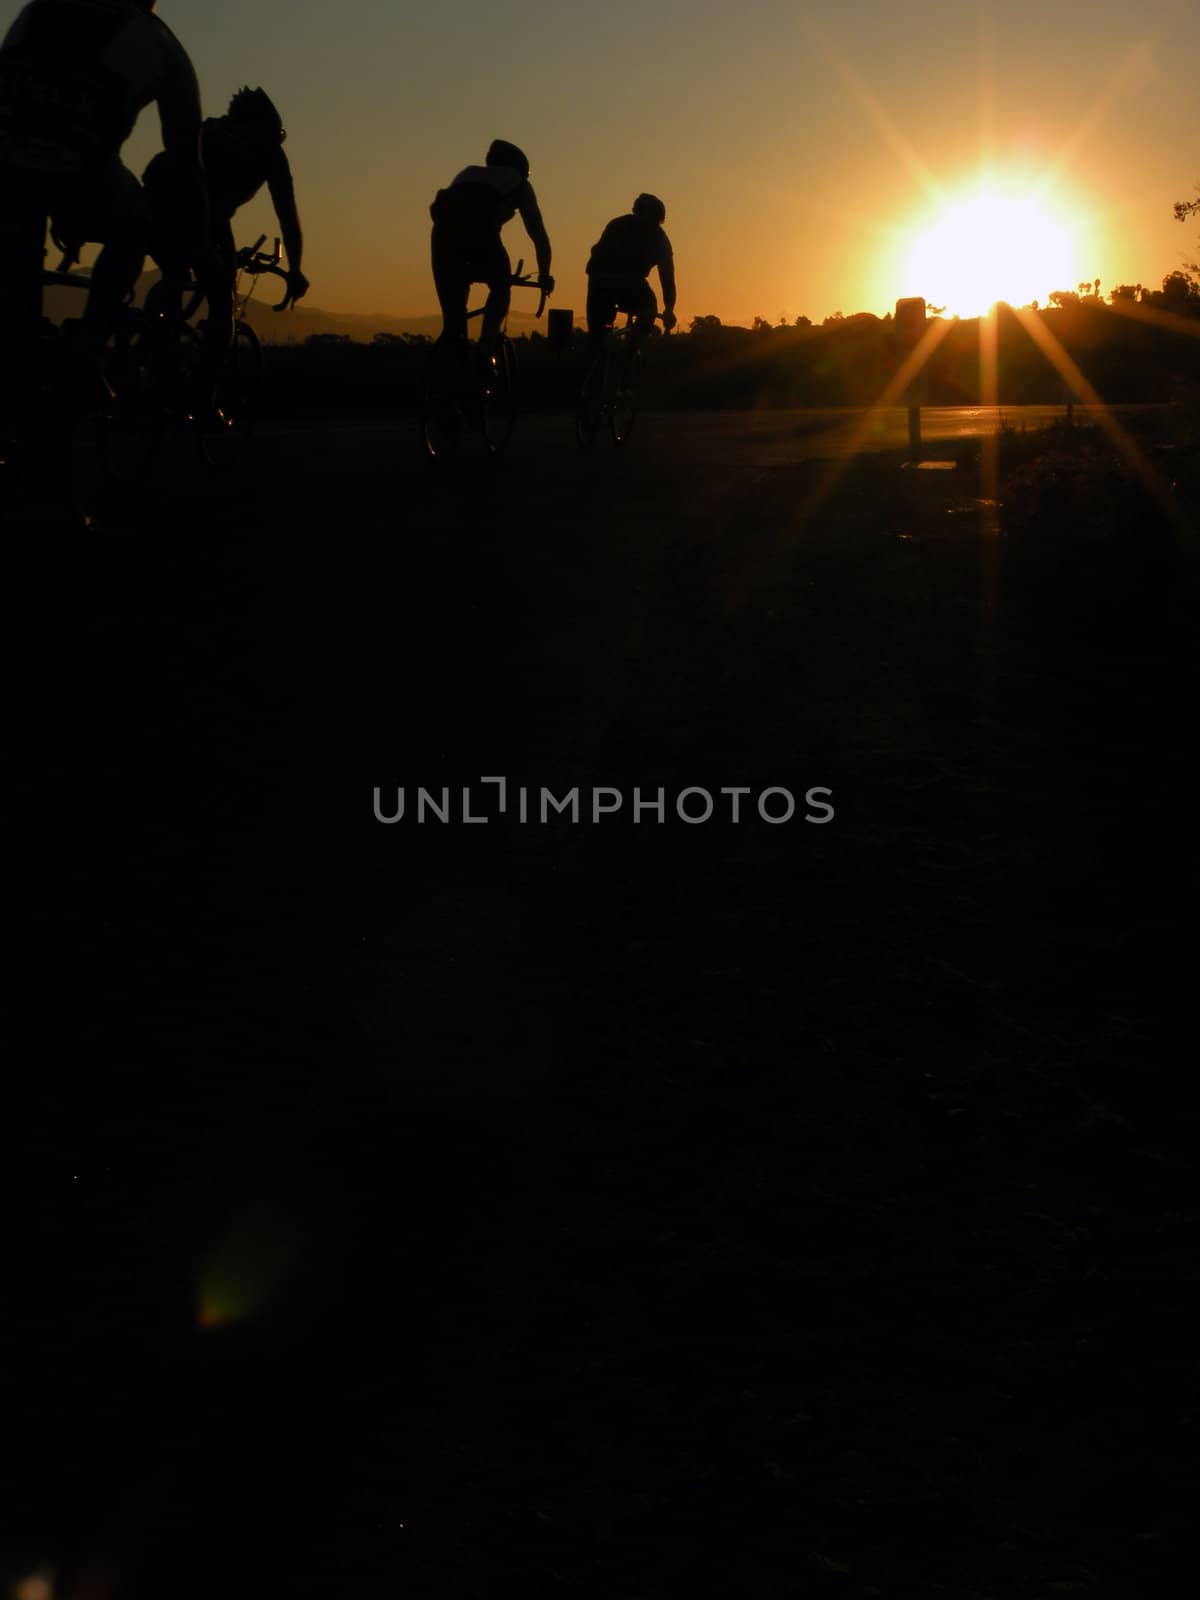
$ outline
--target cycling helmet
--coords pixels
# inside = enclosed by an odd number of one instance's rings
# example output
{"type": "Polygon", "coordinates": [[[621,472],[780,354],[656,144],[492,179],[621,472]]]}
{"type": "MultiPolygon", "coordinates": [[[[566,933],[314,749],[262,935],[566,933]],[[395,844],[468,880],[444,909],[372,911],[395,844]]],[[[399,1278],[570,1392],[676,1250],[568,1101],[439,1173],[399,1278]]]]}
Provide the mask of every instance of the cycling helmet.
{"type": "Polygon", "coordinates": [[[529,177],[530,165],[527,157],[520,148],[504,140],[494,140],[487,151],[486,166],[500,166],[514,168],[525,178],[529,177]]]}
{"type": "Polygon", "coordinates": [[[660,225],[665,221],[666,211],[664,203],[656,196],[646,193],[641,193],[633,203],[632,212],[634,216],[660,225]]]}
{"type": "Polygon", "coordinates": [[[244,87],[232,95],[227,114],[230,119],[238,122],[253,123],[283,142],[286,136],[281,117],[273,103],[261,87],[254,88],[244,87]]]}

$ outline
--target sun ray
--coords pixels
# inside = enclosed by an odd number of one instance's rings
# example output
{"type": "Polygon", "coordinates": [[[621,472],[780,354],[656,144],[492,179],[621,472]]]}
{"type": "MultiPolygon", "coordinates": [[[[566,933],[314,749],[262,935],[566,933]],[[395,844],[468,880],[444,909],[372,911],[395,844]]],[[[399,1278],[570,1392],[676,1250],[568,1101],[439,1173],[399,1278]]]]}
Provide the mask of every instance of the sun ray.
{"type": "Polygon", "coordinates": [[[996,35],[994,10],[990,7],[981,6],[979,12],[978,45],[979,150],[981,165],[989,171],[994,161],[996,117],[996,35]]]}
{"type": "Polygon", "coordinates": [[[831,65],[872,120],[893,153],[934,200],[944,202],[944,191],[931,170],[920,157],[915,147],[903,134],[890,117],[877,97],[854,71],[826,33],[814,24],[808,30],[831,65]]]}
{"type": "Polygon", "coordinates": [[[1038,194],[1045,194],[1064,176],[1082,147],[1091,139],[1117,102],[1138,78],[1144,79],[1151,66],[1152,51],[1158,35],[1149,35],[1134,46],[1122,59],[1107,85],[1086,113],[1075,132],[1069,136],[1046,166],[1036,188],[1038,194]]]}
{"type": "MultiPolygon", "coordinates": [[[[1000,530],[999,472],[998,468],[999,438],[996,432],[984,432],[980,441],[980,494],[978,508],[978,542],[979,642],[977,656],[982,690],[987,697],[994,695],[997,679],[997,644],[1000,562],[998,534],[1000,530]]],[[[999,400],[998,317],[994,308],[990,315],[979,319],[980,398],[982,406],[996,408],[999,400]]]]}
{"type": "Polygon", "coordinates": [[[1152,500],[1176,529],[1189,534],[1193,532],[1191,524],[1160,475],[1132,437],[1118,422],[1105,402],[1051,330],[1047,328],[1039,314],[1014,308],[1015,314],[1031,339],[1056,370],[1077,399],[1095,409],[1097,423],[1139,479],[1152,500]]]}
{"type": "Polygon", "coordinates": [[[849,431],[842,455],[830,461],[825,472],[799,511],[800,520],[805,520],[826,503],[874,431],[878,413],[900,403],[948,333],[952,324],[947,321],[936,319],[929,322],[920,340],[897,369],[876,401],[849,431]]]}
{"type": "MultiPolygon", "coordinates": [[[[980,373],[980,400],[982,407],[997,408],[999,399],[998,366],[998,318],[994,311],[990,315],[979,319],[980,373]]],[[[998,442],[995,434],[984,434],[981,443],[981,484],[982,492],[981,521],[986,511],[988,520],[994,525],[996,504],[998,496],[998,442]]]]}
{"type": "Polygon", "coordinates": [[[1200,338],[1200,325],[1195,318],[1189,318],[1119,296],[1110,301],[1109,308],[1120,316],[1190,338],[1200,338]]]}
{"type": "Polygon", "coordinates": [[[825,462],[825,469],[807,497],[797,505],[794,514],[772,538],[760,544],[755,558],[726,589],[725,609],[733,614],[745,603],[746,596],[778,556],[782,547],[793,540],[798,530],[829,501],[874,432],[880,412],[898,405],[950,330],[951,323],[938,319],[929,322],[921,339],[901,364],[871,407],[841,435],[839,454],[825,462]]]}

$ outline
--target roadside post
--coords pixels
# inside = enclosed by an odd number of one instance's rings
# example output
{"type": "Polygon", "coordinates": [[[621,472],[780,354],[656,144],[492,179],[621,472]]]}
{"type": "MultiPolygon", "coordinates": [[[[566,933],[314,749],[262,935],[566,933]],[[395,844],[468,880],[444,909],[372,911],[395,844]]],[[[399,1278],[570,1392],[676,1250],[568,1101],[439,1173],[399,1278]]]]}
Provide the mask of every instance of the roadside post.
{"type": "MultiPolygon", "coordinates": [[[[903,468],[927,471],[949,471],[954,469],[956,462],[948,459],[922,460],[921,409],[928,401],[928,363],[924,362],[913,376],[904,394],[907,406],[909,459],[903,463],[903,468]]],[[[924,337],[927,329],[926,301],[922,296],[897,300],[893,324],[896,364],[898,369],[909,359],[924,337]]]]}
{"type": "MultiPolygon", "coordinates": [[[[924,335],[926,327],[926,300],[922,297],[901,298],[896,303],[894,321],[894,335],[896,343],[896,357],[898,365],[907,360],[924,335]]],[[[908,409],[908,434],[910,455],[914,461],[919,459],[922,447],[920,411],[928,392],[926,371],[923,367],[912,379],[905,396],[908,409]]]]}
{"type": "Polygon", "coordinates": [[[569,308],[552,308],[547,311],[547,337],[552,350],[562,350],[570,344],[573,331],[573,310],[569,308]]]}

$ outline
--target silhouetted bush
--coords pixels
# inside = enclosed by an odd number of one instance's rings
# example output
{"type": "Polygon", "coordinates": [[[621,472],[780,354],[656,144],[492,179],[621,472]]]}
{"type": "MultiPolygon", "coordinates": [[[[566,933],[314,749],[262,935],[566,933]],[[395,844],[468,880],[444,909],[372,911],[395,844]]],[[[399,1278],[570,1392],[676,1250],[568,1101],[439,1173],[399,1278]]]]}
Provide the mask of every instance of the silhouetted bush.
{"type": "MultiPolygon", "coordinates": [[[[691,332],[652,337],[640,389],[646,407],[732,409],[767,407],[863,407],[879,402],[900,364],[891,321],[864,314],[827,321],[824,326],[760,326],[757,330],[721,325],[717,318],[696,318],[691,332]]],[[[412,412],[418,405],[429,341],[420,336],[387,334],[361,344],[341,335],[316,335],[302,344],[267,347],[272,407],[278,412],[412,412]]],[[[1090,300],[1034,314],[1105,401],[1115,404],[1171,401],[1200,388],[1200,352],[1195,341],[1090,300]]],[[[997,318],[997,400],[1000,405],[1062,404],[1067,397],[1066,383],[1009,307],[1000,307],[997,318]]],[[[531,409],[570,406],[586,365],[586,336],[578,328],[565,348],[556,348],[539,332],[516,339],[524,402],[531,409]]],[[[931,405],[981,404],[980,323],[951,321],[928,363],[924,403],[931,405]]],[[[907,397],[896,392],[891,403],[903,405],[907,397]]]]}

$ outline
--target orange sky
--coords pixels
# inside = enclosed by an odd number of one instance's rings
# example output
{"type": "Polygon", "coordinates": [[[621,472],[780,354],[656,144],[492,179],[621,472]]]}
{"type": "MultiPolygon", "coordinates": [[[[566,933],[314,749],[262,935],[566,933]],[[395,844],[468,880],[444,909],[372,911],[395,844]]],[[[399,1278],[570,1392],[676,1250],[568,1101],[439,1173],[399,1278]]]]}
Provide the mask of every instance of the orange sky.
{"type": "MultiPolygon", "coordinates": [[[[1200,230],[1177,225],[1171,209],[1200,180],[1200,119],[1195,88],[1199,33],[1191,5],[1165,0],[1138,5],[928,4],[899,8],[848,0],[816,25],[799,5],[749,0],[734,10],[707,0],[612,0],[592,22],[540,0],[506,7],[451,0],[424,13],[383,0],[360,0],[352,12],[307,0],[161,0],[160,13],[191,51],[211,113],[243,82],[264,84],[284,111],[306,233],[310,304],[331,310],[417,315],[436,309],[428,265],[428,205],[434,191],[499,135],[525,145],[555,250],[556,304],[583,309],[586,255],[604,223],[646,188],[665,198],[680,282],[680,316],[715,313],[727,321],[888,310],[900,294],[933,292],[908,269],[916,235],[985,174],[1039,202],[1067,236],[1068,282],[1057,267],[1039,293],[1092,279],[1154,283],[1200,249],[1200,230]]],[[[127,150],[137,172],[157,146],[157,128],[148,114],[127,150]]],[[[239,239],[276,231],[264,199],[242,213],[239,239]]],[[[505,232],[512,256],[531,254],[517,222],[505,232]]],[[[1032,241],[1021,260],[1039,276],[1032,241]]]]}

